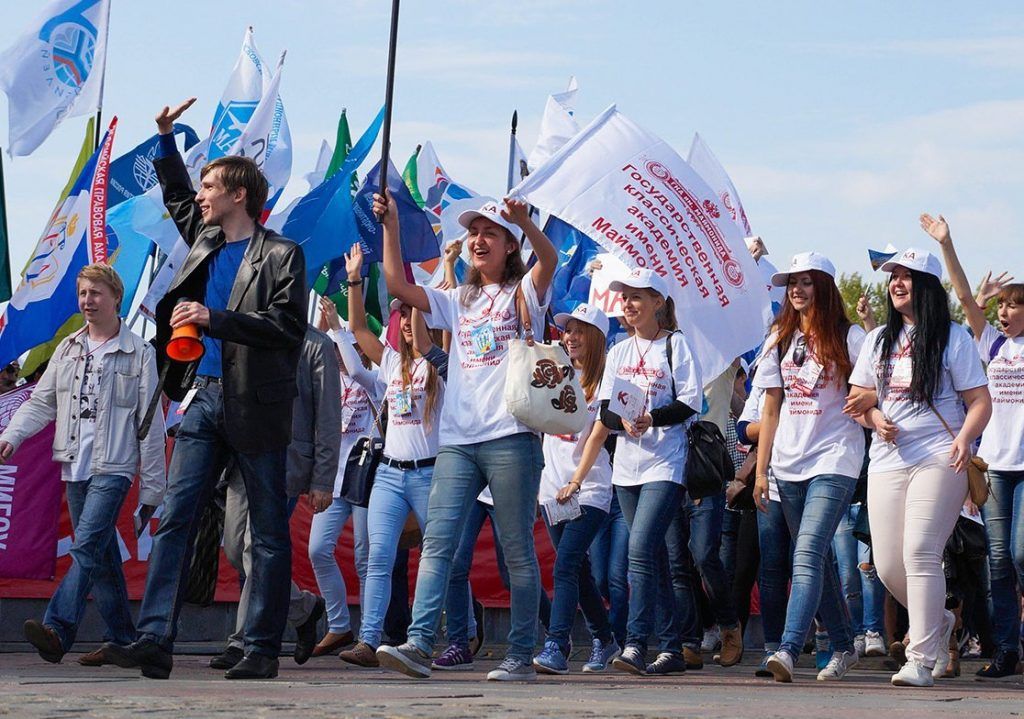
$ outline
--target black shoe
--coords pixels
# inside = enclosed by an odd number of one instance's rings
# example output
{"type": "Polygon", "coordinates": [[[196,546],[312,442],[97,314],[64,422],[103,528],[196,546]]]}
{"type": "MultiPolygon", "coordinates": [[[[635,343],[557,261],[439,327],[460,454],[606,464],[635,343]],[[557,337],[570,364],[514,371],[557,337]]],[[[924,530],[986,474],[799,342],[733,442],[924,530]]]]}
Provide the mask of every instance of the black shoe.
{"type": "Polygon", "coordinates": [[[278,676],[279,663],[277,658],[255,653],[249,653],[244,656],[241,661],[232,668],[225,672],[225,679],[270,679],[278,676]]]}
{"type": "Polygon", "coordinates": [[[40,657],[50,663],[60,663],[65,653],[59,636],[54,629],[35,620],[27,620],[24,624],[24,633],[26,638],[36,649],[40,657]]]}
{"type": "Polygon", "coordinates": [[[469,647],[471,655],[475,657],[483,646],[485,640],[484,627],[484,606],[474,598],[473,601],[473,608],[474,618],[476,625],[476,636],[470,640],[469,647]]]}
{"type": "Polygon", "coordinates": [[[312,654],[317,642],[317,633],[319,619],[325,614],[325,601],[322,597],[318,597],[314,607],[306,621],[296,627],[297,638],[293,655],[294,661],[300,665],[306,663],[312,654]]]}
{"type": "Polygon", "coordinates": [[[150,640],[139,640],[127,646],[109,642],[102,645],[101,650],[105,659],[110,663],[123,668],[140,668],[143,676],[155,679],[168,679],[173,667],[173,657],[171,653],[163,649],[157,644],[150,640]]]}
{"type": "Polygon", "coordinates": [[[653,663],[647,665],[646,669],[647,675],[664,675],[685,674],[687,667],[686,661],[681,655],[670,652],[660,652],[653,663]]]}
{"type": "Polygon", "coordinates": [[[224,670],[230,669],[238,664],[243,659],[243,649],[229,644],[222,653],[212,658],[209,663],[210,668],[224,670]]]}
{"type": "Polygon", "coordinates": [[[647,671],[647,665],[644,659],[644,653],[639,647],[632,645],[627,645],[620,655],[612,661],[612,667],[617,670],[636,675],[646,675],[647,671]]]}
{"type": "Polygon", "coordinates": [[[991,662],[975,673],[979,678],[991,679],[1002,678],[1016,675],[1019,656],[1016,652],[1005,652],[999,651],[995,656],[991,662]]]}

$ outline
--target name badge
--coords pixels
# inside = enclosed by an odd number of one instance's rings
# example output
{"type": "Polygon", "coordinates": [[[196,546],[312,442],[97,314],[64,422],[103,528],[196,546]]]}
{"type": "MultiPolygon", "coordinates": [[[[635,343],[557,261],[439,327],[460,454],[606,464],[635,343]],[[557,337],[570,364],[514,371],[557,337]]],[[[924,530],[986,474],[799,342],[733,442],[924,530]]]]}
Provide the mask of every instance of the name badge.
{"type": "Polygon", "coordinates": [[[808,356],[800,370],[792,387],[793,389],[802,394],[810,396],[815,388],[819,378],[824,368],[813,357],[808,356]]]}
{"type": "Polygon", "coordinates": [[[412,405],[411,388],[398,388],[393,391],[391,395],[390,409],[393,414],[397,416],[402,416],[411,414],[412,410],[412,405]]]}
{"type": "Polygon", "coordinates": [[[470,331],[473,353],[478,357],[485,356],[494,350],[496,345],[495,335],[493,325],[489,317],[484,317],[471,327],[470,331]]]}
{"type": "Polygon", "coordinates": [[[194,387],[188,391],[176,410],[176,415],[184,415],[188,407],[191,403],[198,392],[198,388],[194,387]]]}
{"type": "Polygon", "coordinates": [[[897,357],[894,363],[890,380],[890,386],[896,388],[909,388],[912,381],[912,358],[908,356],[897,357]]]}

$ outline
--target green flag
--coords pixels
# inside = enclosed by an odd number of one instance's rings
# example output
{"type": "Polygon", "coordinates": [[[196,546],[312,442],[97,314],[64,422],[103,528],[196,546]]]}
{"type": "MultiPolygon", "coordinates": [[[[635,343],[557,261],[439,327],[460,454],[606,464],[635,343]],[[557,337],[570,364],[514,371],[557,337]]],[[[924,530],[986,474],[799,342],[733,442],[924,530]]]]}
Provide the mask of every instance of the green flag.
{"type": "Polygon", "coordinates": [[[407,162],[402,175],[404,183],[409,190],[411,195],[421,209],[426,204],[419,191],[418,185],[417,166],[418,155],[421,147],[419,145],[407,162]]]}

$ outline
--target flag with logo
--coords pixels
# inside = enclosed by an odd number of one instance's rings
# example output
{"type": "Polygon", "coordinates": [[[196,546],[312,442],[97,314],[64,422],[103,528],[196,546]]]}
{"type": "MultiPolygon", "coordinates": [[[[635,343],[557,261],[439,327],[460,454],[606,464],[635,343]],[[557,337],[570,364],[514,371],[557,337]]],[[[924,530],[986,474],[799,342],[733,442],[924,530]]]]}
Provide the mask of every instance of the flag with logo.
{"type": "Polygon", "coordinates": [[[84,166],[67,196],[54,212],[0,321],[0,366],[5,365],[25,351],[50,339],[55,333],[77,310],[76,278],[80,268],[93,262],[105,262],[109,259],[106,228],[106,198],[111,149],[117,122],[115,117],[100,145],[84,166]]]}
{"type": "Polygon", "coordinates": [[[9,152],[12,157],[28,155],[44,142],[55,127],[65,118],[93,113],[101,106],[110,0],[51,0],[24,34],[0,56],[0,88],[6,93],[9,103],[9,152]]]}
{"type": "Polygon", "coordinates": [[[576,227],[630,267],[648,268],[666,280],[676,304],[676,318],[686,334],[706,378],[718,376],[737,356],[760,343],[763,335],[763,312],[769,298],[739,229],[730,219],[716,194],[669,145],[620,114],[613,104],[510,193],[512,197],[526,201],[576,227]]]}
{"type": "Polygon", "coordinates": [[[728,174],[699,133],[695,133],[689,152],[687,160],[691,167],[713,189],[731,219],[737,226],[746,238],[753,234],[738,193],[731,179],[728,174]]]}
{"type": "Polygon", "coordinates": [[[465,209],[476,209],[479,205],[479,194],[465,185],[457,182],[448,174],[440,162],[432,143],[428,141],[424,143],[417,157],[416,168],[416,178],[423,209],[430,214],[431,225],[441,248],[465,234],[465,230],[457,222],[458,215],[465,209]]]}

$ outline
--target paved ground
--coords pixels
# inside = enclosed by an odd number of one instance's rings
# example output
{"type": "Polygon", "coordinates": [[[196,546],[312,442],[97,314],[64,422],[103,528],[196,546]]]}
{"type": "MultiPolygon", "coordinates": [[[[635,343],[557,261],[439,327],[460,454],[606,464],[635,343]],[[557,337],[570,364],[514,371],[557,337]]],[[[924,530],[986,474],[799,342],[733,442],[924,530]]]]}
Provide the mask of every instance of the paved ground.
{"type": "Polygon", "coordinates": [[[856,670],[842,683],[818,683],[810,669],[798,669],[798,682],[788,686],[754,678],[752,665],[724,669],[715,667],[672,678],[631,678],[621,674],[542,677],[534,684],[502,684],[483,682],[483,672],[495,666],[495,660],[478,661],[478,670],[464,673],[436,673],[431,680],[415,681],[382,671],[347,667],[334,657],[316,658],[301,668],[285,660],[278,680],[259,682],[229,682],[205,666],[208,656],[178,656],[170,681],[145,680],[134,672],[111,667],[93,669],[81,668],[70,654],[60,666],[47,664],[31,653],[0,653],[0,717],[238,717],[300,716],[309,718],[376,717],[609,717],[745,717],[799,719],[805,717],[859,717],[914,719],[918,717],[969,717],[980,718],[1024,716],[1024,687],[1017,681],[982,683],[967,677],[943,681],[932,690],[898,689],[888,685],[888,672],[875,660],[872,669],[856,670]]]}

